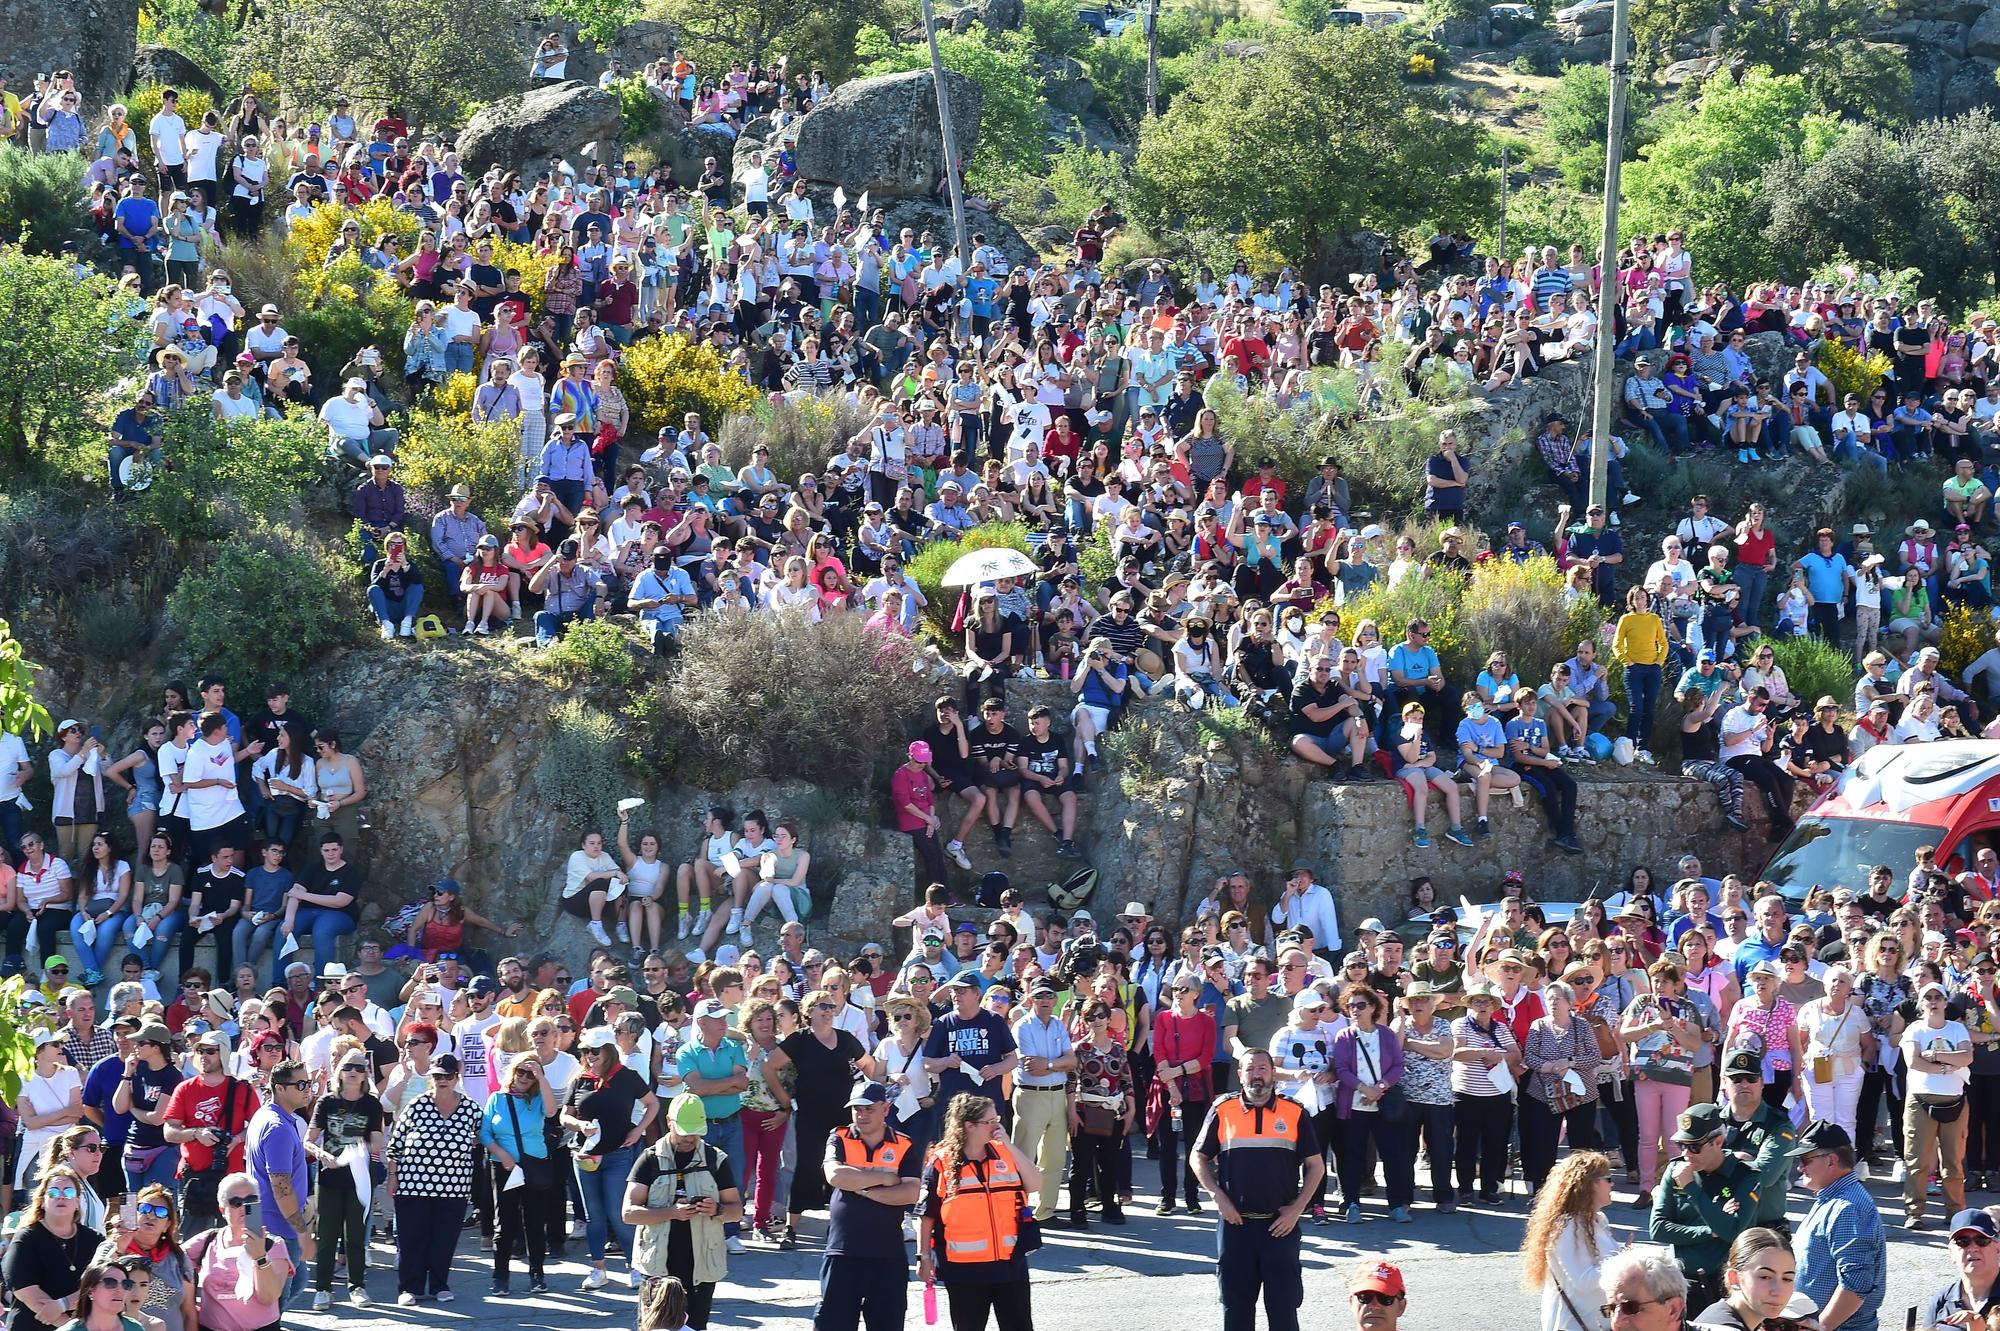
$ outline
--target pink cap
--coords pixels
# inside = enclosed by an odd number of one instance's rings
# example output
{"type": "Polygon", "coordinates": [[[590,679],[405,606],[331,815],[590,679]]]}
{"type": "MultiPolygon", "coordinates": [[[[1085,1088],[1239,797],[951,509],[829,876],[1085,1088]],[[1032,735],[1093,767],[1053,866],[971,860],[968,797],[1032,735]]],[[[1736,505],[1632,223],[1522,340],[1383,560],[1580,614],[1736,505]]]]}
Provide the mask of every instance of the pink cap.
{"type": "Polygon", "coordinates": [[[917,763],[926,764],[932,760],[932,748],[926,741],[918,740],[911,743],[908,747],[908,754],[911,760],[917,763]]]}

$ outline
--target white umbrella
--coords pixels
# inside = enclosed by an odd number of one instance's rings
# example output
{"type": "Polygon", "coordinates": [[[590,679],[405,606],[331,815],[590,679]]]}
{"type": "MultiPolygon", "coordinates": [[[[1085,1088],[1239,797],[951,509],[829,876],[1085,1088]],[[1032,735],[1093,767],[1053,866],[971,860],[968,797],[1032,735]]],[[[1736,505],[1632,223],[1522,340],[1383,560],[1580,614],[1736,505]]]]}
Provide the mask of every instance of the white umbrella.
{"type": "Polygon", "coordinates": [[[1026,554],[1010,547],[990,547],[967,553],[954,562],[942,579],[942,585],[948,587],[972,586],[1005,577],[1019,577],[1034,574],[1038,568],[1026,554]]]}

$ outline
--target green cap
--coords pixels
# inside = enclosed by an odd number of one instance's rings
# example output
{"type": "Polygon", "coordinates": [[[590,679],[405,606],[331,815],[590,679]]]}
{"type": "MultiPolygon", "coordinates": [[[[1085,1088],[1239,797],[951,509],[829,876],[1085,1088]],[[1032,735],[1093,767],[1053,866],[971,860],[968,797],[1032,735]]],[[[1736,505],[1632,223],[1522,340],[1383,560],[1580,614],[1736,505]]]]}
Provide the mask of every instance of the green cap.
{"type": "Polygon", "coordinates": [[[1672,1134],[1671,1141],[1684,1146],[1697,1145],[1722,1132],[1725,1126],[1722,1107],[1712,1103],[1703,1103],[1692,1106],[1680,1115],[1677,1121],[1677,1130],[1672,1134]]]}
{"type": "Polygon", "coordinates": [[[673,1130],[685,1136],[704,1136],[708,1126],[708,1117],[701,1097],[691,1092],[682,1092],[669,1103],[669,1118],[673,1130]]]}

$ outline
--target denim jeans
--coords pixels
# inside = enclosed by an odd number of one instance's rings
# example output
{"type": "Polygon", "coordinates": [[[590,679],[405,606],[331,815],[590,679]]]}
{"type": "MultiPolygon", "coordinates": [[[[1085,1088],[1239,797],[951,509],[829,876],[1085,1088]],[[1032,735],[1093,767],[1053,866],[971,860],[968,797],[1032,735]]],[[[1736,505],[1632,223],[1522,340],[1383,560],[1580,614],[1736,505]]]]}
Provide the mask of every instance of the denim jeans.
{"type": "Polygon", "coordinates": [[[232,929],[234,959],[239,965],[248,964],[254,967],[258,957],[268,951],[272,952],[271,977],[269,983],[275,987],[283,983],[275,952],[275,935],[282,922],[282,915],[277,915],[260,925],[253,925],[247,917],[239,917],[232,929]]]}
{"type": "Polygon", "coordinates": [[[371,607],[379,621],[385,625],[394,626],[400,621],[414,618],[420,609],[424,591],[422,584],[414,583],[408,586],[403,596],[393,601],[381,587],[368,588],[368,597],[371,607]]]}
{"type": "Polygon", "coordinates": [[[533,617],[536,636],[538,645],[545,648],[553,644],[567,624],[580,620],[595,619],[594,604],[587,604],[582,610],[558,612],[546,610],[538,611],[533,617]]]}
{"type": "Polygon", "coordinates": [[[1627,736],[1631,738],[1635,746],[1643,750],[1649,748],[1658,696],[1661,685],[1662,671],[1658,665],[1629,664],[1624,669],[1628,706],[1627,736]]]}
{"type": "Polygon", "coordinates": [[[633,1227],[622,1220],[622,1205],[628,1177],[637,1154],[636,1147],[621,1147],[598,1156],[599,1169],[587,1171],[577,1167],[576,1178],[583,1196],[587,1213],[586,1236],[591,1262],[602,1263],[605,1257],[607,1238],[615,1236],[629,1263],[634,1244],[633,1227]]]}
{"type": "Polygon", "coordinates": [[[453,341],[446,343],[444,361],[448,373],[471,373],[475,367],[476,346],[471,343],[453,341]]]}
{"type": "Polygon", "coordinates": [[[15,801],[0,802],[0,848],[10,863],[21,858],[19,842],[24,829],[21,808],[15,801]]]}
{"type": "Polygon", "coordinates": [[[1836,461],[1864,463],[1875,469],[1878,475],[1887,477],[1887,460],[1869,446],[1861,445],[1852,429],[1832,433],[1832,455],[1836,461]]]}
{"type": "MultiPolygon", "coordinates": [[[[705,1136],[706,1142],[724,1152],[730,1163],[733,1175],[739,1180],[739,1187],[746,1179],[746,1169],[749,1161],[744,1135],[743,1115],[740,1110],[736,1115],[721,1121],[711,1120],[705,1136]]],[[[740,1222],[725,1222],[725,1237],[736,1237],[743,1227],[740,1222]]]]}
{"type": "MultiPolygon", "coordinates": [[[[110,916],[98,926],[95,940],[87,945],[77,939],[77,950],[86,970],[100,973],[104,972],[111,954],[122,945],[124,924],[131,918],[129,912],[120,911],[110,916]]],[[[74,939],[76,923],[73,919],[71,932],[74,939]]]]}
{"type": "Polygon", "coordinates": [[[170,1144],[160,1151],[144,1169],[134,1168],[131,1158],[132,1149],[128,1141],[127,1156],[124,1168],[128,1194],[135,1194],[147,1186],[157,1183],[174,1193],[174,1177],[181,1155],[180,1148],[170,1144]]]}
{"type": "Polygon", "coordinates": [[[158,971],[186,920],[185,910],[176,910],[161,917],[152,924],[153,938],[142,947],[134,947],[130,941],[138,928],[138,916],[128,916],[120,929],[128,948],[138,953],[145,969],[158,971]]]}
{"type": "Polygon", "coordinates": [[[324,974],[328,964],[337,959],[336,953],[339,938],[355,931],[356,921],[341,909],[323,906],[303,905],[298,908],[294,922],[294,935],[309,934],[312,942],[314,975],[324,974]]]}

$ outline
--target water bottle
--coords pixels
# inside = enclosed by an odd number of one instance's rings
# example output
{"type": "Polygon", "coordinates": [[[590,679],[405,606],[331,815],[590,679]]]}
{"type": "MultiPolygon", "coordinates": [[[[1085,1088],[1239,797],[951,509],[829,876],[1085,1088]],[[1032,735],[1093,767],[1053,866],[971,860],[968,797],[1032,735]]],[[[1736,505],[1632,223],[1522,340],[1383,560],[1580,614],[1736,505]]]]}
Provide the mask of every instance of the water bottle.
{"type": "Polygon", "coordinates": [[[933,1326],[937,1324],[939,1317],[937,1294],[934,1282],[926,1281],[924,1286],[923,1297],[923,1307],[925,1325],[933,1326]]]}

